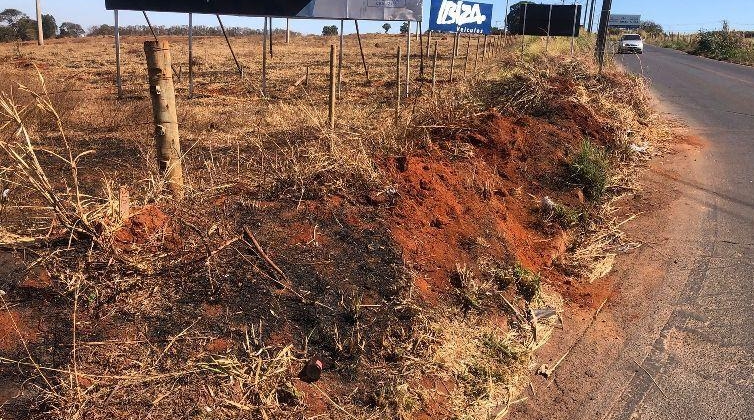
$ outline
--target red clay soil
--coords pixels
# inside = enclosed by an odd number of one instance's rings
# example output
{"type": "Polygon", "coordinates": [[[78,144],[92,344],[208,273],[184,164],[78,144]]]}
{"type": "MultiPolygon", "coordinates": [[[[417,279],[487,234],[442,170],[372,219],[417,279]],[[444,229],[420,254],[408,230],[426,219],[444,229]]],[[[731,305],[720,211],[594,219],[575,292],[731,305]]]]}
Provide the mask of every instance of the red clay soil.
{"type": "Polygon", "coordinates": [[[450,280],[458,264],[472,267],[482,256],[510,264],[515,261],[536,272],[547,271],[546,280],[557,283],[568,280],[552,266],[567,248],[570,234],[552,223],[543,223],[543,216],[536,212],[544,195],[558,202],[578,209],[585,207],[577,188],[562,188],[563,183],[553,181],[564,176],[564,170],[570,154],[578,149],[585,137],[600,145],[612,137],[593,117],[587,109],[573,104],[561,104],[560,117],[553,121],[525,116],[504,116],[494,112],[487,113],[476,122],[478,129],[457,134],[440,142],[440,148],[451,149],[466,143],[472,147],[463,157],[453,158],[446,152],[435,151],[422,156],[388,160],[387,165],[394,175],[401,198],[392,212],[391,230],[395,240],[402,247],[405,261],[419,274],[416,286],[426,300],[432,302],[451,287],[450,280]]]}

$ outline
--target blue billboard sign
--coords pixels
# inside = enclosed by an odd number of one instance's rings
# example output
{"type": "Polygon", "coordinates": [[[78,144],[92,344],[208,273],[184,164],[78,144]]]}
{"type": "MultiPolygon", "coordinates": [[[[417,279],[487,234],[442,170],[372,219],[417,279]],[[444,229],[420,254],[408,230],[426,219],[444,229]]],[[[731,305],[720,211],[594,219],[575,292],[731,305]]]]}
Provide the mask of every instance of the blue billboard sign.
{"type": "Polygon", "coordinates": [[[430,24],[429,29],[433,31],[446,32],[454,32],[490,35],[492,27],[492,20],[493,4],[481,3],[463,0],[432,0],[430,12],[430,24]]]}

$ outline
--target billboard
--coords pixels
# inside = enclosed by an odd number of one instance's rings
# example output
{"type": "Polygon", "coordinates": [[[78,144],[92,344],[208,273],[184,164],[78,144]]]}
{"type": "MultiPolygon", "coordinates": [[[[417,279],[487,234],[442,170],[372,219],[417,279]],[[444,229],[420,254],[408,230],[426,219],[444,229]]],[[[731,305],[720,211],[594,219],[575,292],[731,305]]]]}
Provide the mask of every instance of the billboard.
{"type": "Polygon", "coordinates": [[[430,11],[430,22],[429,29],[433,31],[446,32],[455,32],[481,34],[487,35],[491,33],[493,4],[481,3],[463,0],[432,0],[430,11]]]}
{"type": "Polygon", "coordinates": [[[511,6],[507,19],[509,33],[516,35],[524,35],[546,36],[548,33],[548,26],[550,36],[564,36],[571,37],[572,35],[579,36],[580,30],[580,23],[582,15],[582,6],[578,5],[555,5],[526,3],[522,2],[511,6]],[[524,14],[527,18],[524,26],[524,14]]]}
{"type": "Polygon", "coordinates": [[[261,0],[104,0],[107,10],[127,10],[211,14],[250,16],[261,16],[303,18],[381,20],[416,21],[422,20],[422,0],[261,0]]]}
{"type": "Polygon", "coordinates": [[[613,28],[634,29],[639,29],[641,22],[641,15],[629,15],[611,14],[608,22],[608,26],[613,28]]]}

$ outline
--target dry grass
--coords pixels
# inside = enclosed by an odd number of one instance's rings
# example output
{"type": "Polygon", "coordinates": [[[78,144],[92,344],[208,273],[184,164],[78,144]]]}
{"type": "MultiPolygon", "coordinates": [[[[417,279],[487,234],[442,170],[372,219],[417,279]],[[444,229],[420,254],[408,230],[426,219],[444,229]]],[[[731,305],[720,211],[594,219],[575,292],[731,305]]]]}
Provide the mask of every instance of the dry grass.
{"type": "MultiPolygon", "coordinates": [[[[452,37],[440,37],[439,85],[432,93],[430,80],[412,80],[414,91],[404,104],[399,123],[393,124],[394,54],[404,37],[368,35],[364,41],[372,82],[364,81],[354,38],[348,36],[344,84],[334,131],[326,125],[327,53],[334,39],[304,37],[276,45],[267,95],[261,96],[257,70],[262,48],[259,37],[231,40],[247,70],[240,80],[221,39],[207,38],[196,41],[197,97],[188,100],[186,79],[176,81],[188,198],[176,204],[161,193],[162,177],[156,170],[141,37],[123,40],[125,99],[115,100],[111,39],[53,41],[45,48],[0,46],[0,88],[9,93],[13,81],[26,86],[17,95],[4,97],[0,186],[9,185],[11,192],[0,233],[54,239],[65,226],[70,242],[39,251],[37,263],[49,268],[67,305],[55,357],[38,358],[31,350],[11,360],[29,383],[32,414],[44,418],[282,418],[318,414],[333,418],[408,418],[433,408],[439,417],[500,419],[517,400],[536,350],[548,340],[563,304],[554,293],[540,290],[540,276],[517,266],[480,261],[481,273],[459,264],[456,293],[446,303],[432,307],[416,300],[408,271],[385,232],[373,227],[382,215],[363,212],[364,224],[356,233],[340,223],[350,215],[332,212],[333,226],[314,226],[310,247],[283,247],[290,234],[288,211],[336,197],[348,203],[358,202],[368,191],[391,191],[390,178],[380,164],[381,159],[437,149],[436,141],[469,129],[475,118],[490,109],[540,116],[552,111],[553,101],[579,103],[601,117],[614,133],[612,155],[620,167],[607,189],[618,193],[628,181],[637,157],[624,151],[637,140],[624,135],[627,129],[638,131],[636,119],[649,114],[641,82],[612,71],[597,77],[589,60],[568,58],[568,43],[554,39],[549,58],[542,54],[542,40],[531,39],[523,61],[514,45],[481,63],[461,83],[448,84],[452,37]],[[130,248],[119,247],[112,234],[119,225],[114,189],[128,185],[135,208],[157,203],[177,220],[130,248]],[[330,355],[332,378],[311,386],[294,379],[305,360],[322,353],[330,355]],[[263,244],[288,274],[270,270],[265,259],[241,233],[247,225],[262,231],[263,244]],[[343,241],[342,249],[319,247],[316,229],[329,228],[325,241],[343,241]],[[308,66],[312,74],[309,86],[293,86],[308,66]],[[276,289],[281,276],[296,280],[285,290],[276,289]]],[[[609,234],[588,234],[572,265],[584,271],[608,259],[621,238],[617,223],[603,223],[609,234]]],[[[174,63],[186,72],[187,51],[183,39],[173,42],[174,63]]],[[[456,158],[469,158],[472,146],[459,142],[442,151],[456,158]]],[[[577,42],[578,55],[589,54],[588,39],[577,42]]],[[[464,57],[456,60],[455,78],[461,77],[464,57]]],[[[418,58],[412,58],[412,73],[418,74],[418,58]]]]}

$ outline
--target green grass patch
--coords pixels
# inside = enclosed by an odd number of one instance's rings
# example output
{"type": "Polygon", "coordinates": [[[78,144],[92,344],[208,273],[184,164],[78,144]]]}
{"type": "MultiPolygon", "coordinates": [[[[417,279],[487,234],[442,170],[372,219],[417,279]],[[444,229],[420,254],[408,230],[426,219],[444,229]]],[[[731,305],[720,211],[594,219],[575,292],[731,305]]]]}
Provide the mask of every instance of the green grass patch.
{"type": "Polygon", "coordinates": [[[576,156],[570,165],[571,177],[575,183],[581,186],[586,197],[592,200],[598,200],[603,196],[607,186],[609,175],[609,160],[607,154],[603,148],[593,144],[588,140],[584,140],[576,156]]]}

